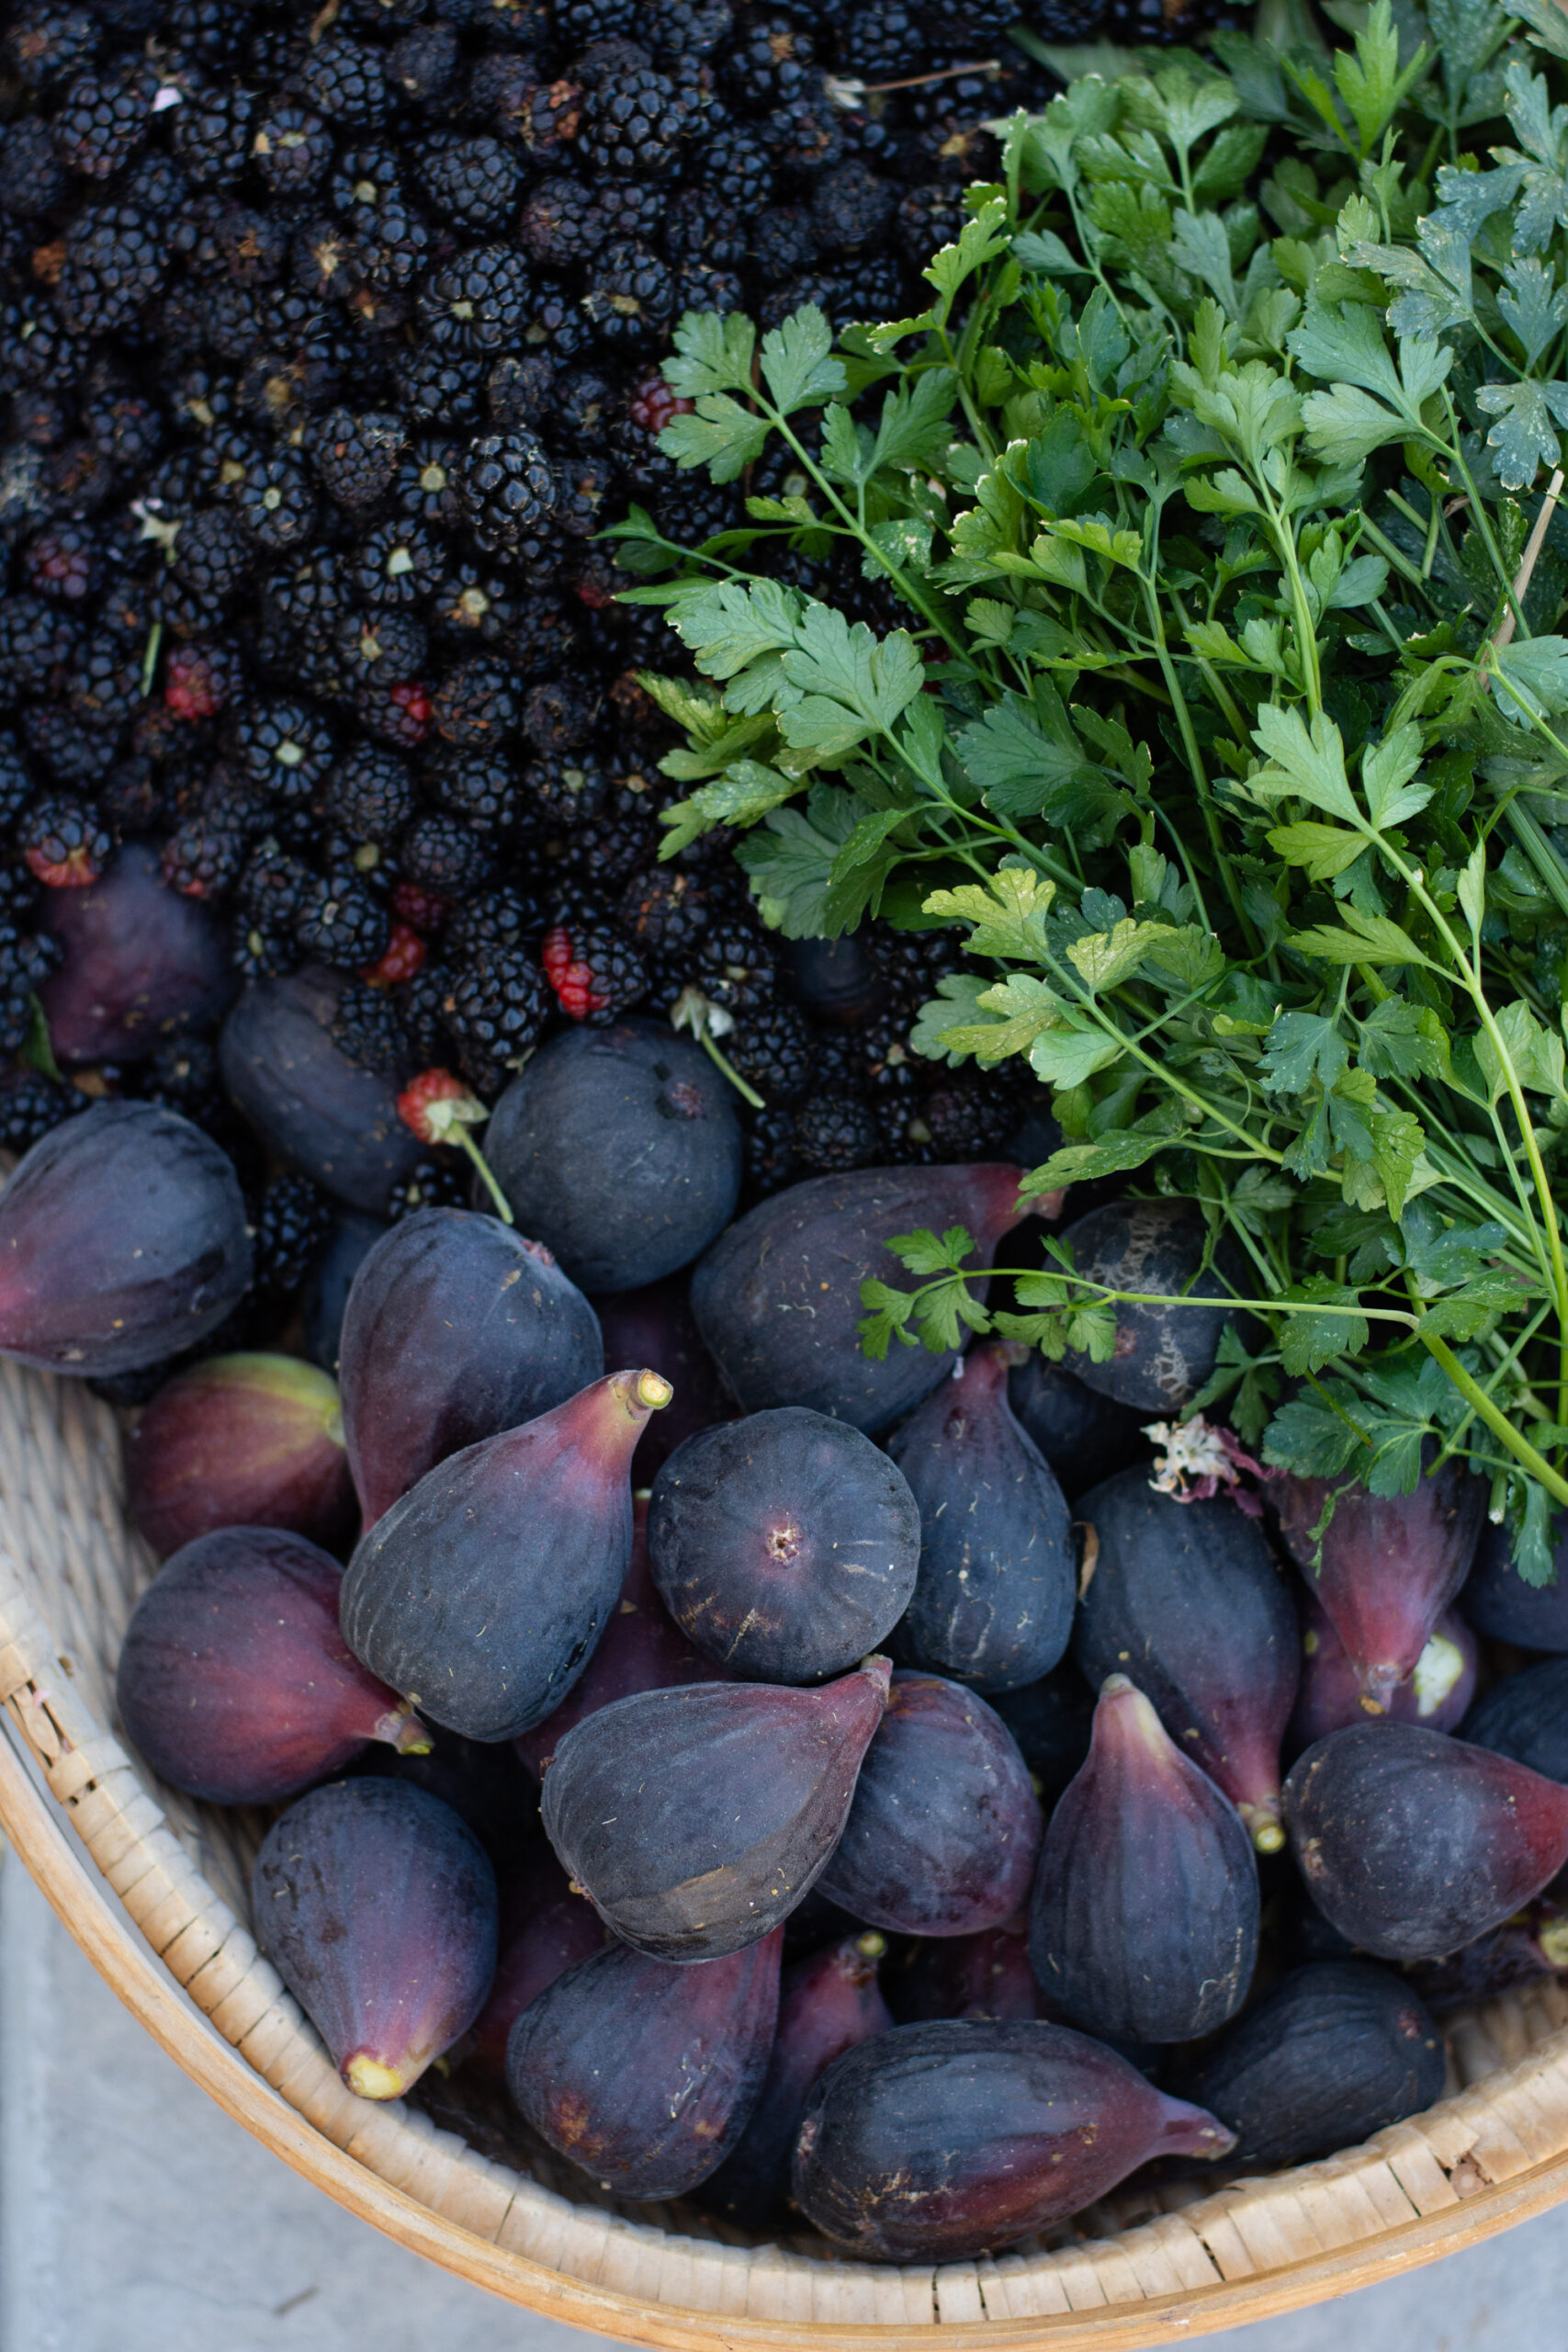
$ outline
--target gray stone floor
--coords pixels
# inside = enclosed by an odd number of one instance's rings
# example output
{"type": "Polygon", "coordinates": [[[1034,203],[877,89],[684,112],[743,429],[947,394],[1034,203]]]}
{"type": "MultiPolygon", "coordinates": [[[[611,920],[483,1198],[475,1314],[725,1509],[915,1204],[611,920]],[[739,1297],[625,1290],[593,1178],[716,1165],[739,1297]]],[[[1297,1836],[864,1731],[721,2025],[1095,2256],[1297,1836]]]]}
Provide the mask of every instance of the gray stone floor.
{"type": "MultiPolygon", "coordinates": [[[[310,2188],[205,2099],[119,2007],[13,1860],[0,1866],[0,2352],[591,2352],[602,2340],[512,2309],[401,2251],[310,2188]]],[[[1344,2302],[1225,2335],[1226,2352],[1325,2352],[1350,2341],[1422,2352],[1568,2352],[1568,2207],[1483,2247],[1344,2302]]]]}

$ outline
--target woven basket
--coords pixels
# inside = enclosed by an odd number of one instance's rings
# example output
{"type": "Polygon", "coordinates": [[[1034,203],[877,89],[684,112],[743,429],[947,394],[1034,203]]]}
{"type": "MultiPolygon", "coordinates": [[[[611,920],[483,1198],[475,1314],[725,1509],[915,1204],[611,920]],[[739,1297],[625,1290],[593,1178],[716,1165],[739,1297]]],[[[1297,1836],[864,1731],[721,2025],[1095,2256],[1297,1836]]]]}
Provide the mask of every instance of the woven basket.
{"type": "Polygon", "coordinates": [[[350,2210],[458,2274],[533,2310],[637,2343],[724,2352],[761,2346],[1090,2347],[1105,2352],[1246,2322],[1357,2288],[1474,2242],[1568,2197],[1568,1992],[1549,1982],[1453,2019],[1451,2095],[1426,2114],[1330,2161],[1269,2177],[1109,2200],[1050,2240],[991,2260],[894,2269],[835,2259],[813,2241],[750,2246],[692,2213],[595,2201],[541,2160],[496,2162],[412,2105],[366,2103],[347,2091],[248,1930],[246,1887],[262,1819],[197,1805],[153,1782],[112,1732],[114,1665],[130,1608],[155,1565],[123,1519],[117,1420],[87,1390],[6,1364],[0,1378],[0,1825],[80,1945],[128,2007],[196,2081],[269,2147],[350,2210]]]}

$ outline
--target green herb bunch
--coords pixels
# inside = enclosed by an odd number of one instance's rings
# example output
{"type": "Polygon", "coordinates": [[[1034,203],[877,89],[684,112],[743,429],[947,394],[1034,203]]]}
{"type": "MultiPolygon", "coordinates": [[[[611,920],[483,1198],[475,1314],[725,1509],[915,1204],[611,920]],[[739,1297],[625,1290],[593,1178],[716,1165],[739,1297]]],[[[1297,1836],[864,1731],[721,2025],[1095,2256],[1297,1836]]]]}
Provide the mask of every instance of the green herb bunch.
{"type": "MultiPolygon", "coordinates": [[[[662,603],[699,675],[648,683],[687,737],[664,767],[693,788],[671,816],[668,851],[728,825],[764,918],[790,936],[841,934],[872,912],[901,927],[961,926],[972,965],[920,1013],[914,1045],[952,1064],[1023,1059],[1049,1088],[1065,1138],[1028,1190],[1141,1170],[1139,1185],[1199,1200],[1245,1300],[1205,1396],[1272,1464],[1409,1491],[1436,1445],[1488,1473],[1527,1577],[1550,1575],[1550,1511],[1568,1501],[1568,1262],[1554,1191],[1568,1134],[1562,991],[1568,952],[1568,540],[1558,430],[1568,419],[1568,28],[1551,0],[1378,2],[1342,53],[1216,35],[1213,60],[1186,56],[1073,81],[1043,114],[1001,124],[1001,179],[968,191],[968,225],[926,270],[933,299],[919,317],[830,332],[811,308],[761,338],[744,317],[687,316],[665,376],[690,406],[660,436],[677,464],[742,481],[771,442],[787,445],[786,495],[747,499],[748,526],[680,550],[637,511],[617,529],[638,601],[662,603]],[[845,583],[835,603],[788,584],[798,558],[845,583]]],[[[1116,1295],[1080,1279],[1059,1243],[998,1311],[976,1299],[967,1235],[900,1237],[915,1289],[868,1285],[864,1344],[949,1343],[961,1322],[1064,1351],[1109,1349],[1116,1295]]]]}

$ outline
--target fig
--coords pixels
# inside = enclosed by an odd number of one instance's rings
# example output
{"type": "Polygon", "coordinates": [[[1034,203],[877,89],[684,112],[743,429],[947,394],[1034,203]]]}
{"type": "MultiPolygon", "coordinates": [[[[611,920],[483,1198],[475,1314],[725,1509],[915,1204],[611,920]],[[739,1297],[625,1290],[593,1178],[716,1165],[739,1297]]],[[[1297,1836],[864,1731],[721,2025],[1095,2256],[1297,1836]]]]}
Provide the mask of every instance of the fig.
{"type": "Polygon", "coordinates": [[[871,1658],[840,1681],[810,1689],[735,1683],[650,1691],[625,1699],[591,1715],[563,1738],[545,1779],[542,1810],[547,1833],[569,1875],[581,1885],[617,1937],[656,1959],[695,1962],[739,1951],[771,1932],[814,1886],[841,1834],[863,1758],[884,1712],[890,1670],[885,1659],[871,1658]]]}
{"type": "Polygon", "coordinates": [[[160,1778],[187,1794],[219,1804],[265,1804],[285,1799],[346,1766],[374,1739],[401,1749],[428,1745],[428,1734],[398,1695],[366,1671],[344,1643],[337,1614],[342,1571],[335,1561],[299,1536],[264,1527],[241,1526],[204,1534],[175,1554],[136,1602],[122,1645],[118,1674],[118,1712],[129,1737],[160,1778]]]}
{"type": "Polygon", "coordinates": [[[1552,1781],[1568,1783],[1568,1658],[1551,1657],[1499,1679],[1472,1708],[1462,1725],[1463,1740],[1509,1758],[1552,1781]]]}
{"type": "Polygon", "coordinates": [[[497,1960],[497,1899],[493,1869],[471,1829],[439,1799],[397,1780],[363,1778],[334,1781],[302,1797],[273,1825],[258,1853],[252,1885],[255,1940],[316,2027],[347,2086],[367,2099],[399,2098],[472,2025],[490,1989],[497,1960]]]}
{"type": "Polygon", "coordinates": [[[336,1384],[324,1373],[290,1356],[243,1353],[210,1358],[175,1375],[149,1402],[125,1448],[127,1502],[132,1520],[155,1552],[164,1556],[213,1530],[242,1525],[286,1528],[329,1547],[349,1533],[356,1519],[336,1384]]]}
{"type": "Polygon", "coordinates": [[[1099,1394],[1145,1413],[1172,1414],[1190,1402],[1212,1376],[1222,1332],[1232,1317],[1223,1308],[1197,1303],[1229,1298],[1235,1285],[1221,1276],[1242,1272],[1224,1243],[1210,1259],[1209,1226],[1197,1202],[1177,1199],[1126,1199],[1091,1210],[1062,1234],[1078,1274],[1118,1292],[1156,1295],[1169,1304],[1116,1304],[1114,1350],[1107,1361],[1097,1363],[1086,1353],[1069,1351],[1066,1364],[1080,1382],[1099,1394]]]}
{"type": "MultiPolygon", "coordinates": [[[[1474,1692],[1478,1662],[1476,1637],[1455,1611],[1444,1611],[1410,1676],[1393,1687],[1383,1710],[1391,1720],[1417,1724],[1442,1733],[1459,1727],[1474,1692]]],[[[1332,1622],[1310,1593],[1303,1595],[1302,1678],[1288,1735],[1296,1753],[1336,1730],[1364,1719],[1366,1699],[1332,1622]]]]}
{"type": "Polygon", "coordinates": [[[1338,1634],[1370,1713],[1386,1711],[1396,1685],[1411,1675],[1440,1616],[1463,1584],[1483,1521],[1486,1487],[1454,1459],[1423,1476],[1414,1495],[1378,1497],[1358,1483],[1283,1476],[1269,1487],[1282,1538],[1309,1588],[1338,1634]]]}
{"type": "Polygon", "coordinates": [[[1249,1835],[1227,1797],[1170,1739],[1150,1701],[1122,1675],[1107,1679],[1096,1709],[1089,1758],[1061,1798],[1047,1826],[1032,1902],[1030,1951],[1037,1979],[1047,1997],[1087,2030],[1119,2039],[1158,2043],[1192,2041],[1215,2030],[1239,2010],[1247,1995],[1257,1957],[1261,1903],[1249,1835]]]}
{"type": "Polygon", "coordinates": [[[904,1968],[889,1974],[888,1996],[900,2023],[946,2018],[964,2018],[998,2020],[1032,2019],[1041,2015],[1041,1996],[1028,1956],[1027,1917],[1023,1915],[972,1936],[926,1940],[916,1946],[904,1968]]]}
{"type": "Polygon", "coordinates": [[[1447,2067],[1442,2038],[1422,2002],[1400,1978],[1367,1961],[1338,1961],[1293,1970],[1213,2044],[1182,2086],[1235,2135],[1235,2164],[1281,2168],[1328,2156],[1431,2105],[1442,2093],[1447,2067]]]}
{"type": "Polygon", "coordinates": [[[1530,1900],[1568,1860],[1568,1789],[1491,1750],[1414,1725],[1366,1721],[1328,1736],[1298,1759],[1285,1784],[1286,1816],[1293,1852],[1314,1904],[1355,1947],[1378,1958],[1404,1961],[1439,1959],[1497,1925],[1530,1900]]]}
{"type": "Polygon", "coordinates": [[[656,1585],[672,1617],[690,1641],[736,1675],[763,1681],[807,1683],[840,1675],[881,1643],[902,1615],[915,1586],[920,1546],[919,1510],[899,1469],[860,1431],[809,1409],[785,1407],[698,1432],[672,1454],[656,1478],[648,1518],[649,1555],[656,1585]]]}
{"type": "Polygon", "coordinates": [[[1299,1632],[1292,1596],[1259,1528],[1227,1499],[1186,1502],[1153,1490],[1144,1471],[1129,1469],[1079,1498],[1076,1514],[1087,1527],[1081,1599],[1074,1646],[1078,1667],[1096,1687],[1115,1672],[1128,1675],[1156,1708],[1168,1734],[1235,1804],[1260,1851],[1278,1851],[1284,1842],[1280,1822],[1280,1747],[1300,1678],[1299,1632]]]}
{"type": "Polygon", "coordinates": [[[700,1332],[731,1391],[748,1412],[785,1406],[805,1406],[874,1434],[901,1419],[951,1374],[957,1355],[895,1345],[880,1363],[863,1352],[857,1328],[863,1313],[860,1285],[870,1277],[908,1288],[911,1278],[886,1246],[889,1238],[917,1228],[964,1226],[975,1238],[981,1260],[988,1263],[1000,1238],[1027,1213],[1044,1213],[1047,1203],[1020,1203],[1021,1170],[1009,1163],[953,1167],[865,1169],[799,1183],[752,1208],[707,1251],[693,1276],[691,1300],[700,1332]]]}
{"type": "Polygon", "coordinates": [[[510,2031],[517,2018],[559,1976],[604,1948],[606,1930],[591,1905],[571,1888],[548,1847],[541,1842],[515,1884],[503,1894],[498,1962],[492,1986],[473,2029],[472,2052],[479,2063],[497,2074],[504,2074],[510,2031]]]}
{"type": "Polygon", "coordinates": [[[653,1372],[625,1371],[596,1382],[548,1413],[464,1449],[432,1469],[360,1539],[344,1579],[341,1623],[354,1653],[435,1722],[477,1740],[511,1740],[551,1714],[581,1673],[618,1598],[629,1560],[632,1514],[627,1465],[647,1415],[669,1400],[669,1386],[653,1372]]]}
{"type": "Polygon", "coordinates": [[[848,2051],[823,2073],[810,2091],[796,2143],[792,2180],[798,2203],[824,2235],[869,2260],[948,2262],[1000,2248],[1092,2204],[1141,2165],[1161,2154],[1223,2155],[1232,2144],[1231,2133],[1210,2114],[1158,2091],[1124,2059],[1070,2028],[1029,2021],[943,2020],[903,2025],[848,2051]]]}
{"type": "Polygon", "coordinates": [[[827,2066],[845,2051],[891,2028],[893,2020],[878,1985],[878,1968],[886,1942],[873,1929],[856,1933],[786,1968],[782,1982],[776,2030],[762,2085],[741,2138],[705,2185],[704,2205],[743,2227],[762,2230],[786,2216],[793,2151],[809,2087],[827,2066]]]}
{"type": "Polygon", "coordinates": [[[137,1061],[175,1035],[209,1026],[223,1011],[238,986],[223,933],[211,912],[197,900],[168,888],[160,878],[160,853],[144,842],[124,846],[99,879],[82,888],[49,891],[49,927],[64,950],[62,959],[39,991],[53,1051],[61,1062],[137,1061]]]}
{"type": "Polygon", "coordinates": [[[381,1219],[346,1211],[335,1219],[333,1227],[306,1278],[301,1295],[304,1347],[309,1359],[336,1377],[340,1364],[342,1327],[352,1283],[361,1263],[374,1244],[389,1229],[381,1219]]]}
{"type": "Polygon", "coordinates": [[[600,1322],[608,1362],[648,1363],[671,1383],[675,1393],[671,1408],[649,1421],[635,1454],[631,1472],[634,1487],[650,1486],[664,1462],[689,1436],[735,1416],[738,1410],[702,1340],[691,1307],[689,1277],[683,1272],[637,1290],[600,1295],[593,1302],[600,1322]]]}
{"type": "Polygon", "coordinates": [[[1062,1363],[1055,1363],[1032,1349],[1010,1372],[1008,1385],[1009,1403],[1021,1426],[1050,1466],[1068,1501],[1148,1454],[1149,1444],[1142,1430],[1147,1413],[1095,1392],[1062,1363]]]}
{"type": "Polygon", "coordinates": [[[1568,1653],[1568,1514],[1556,1514],[1552,1525],[1554,1581],[1540,1586],[1527,1583],[1516,1566],[1514,1532],[1505,1525],[1486,1524],[1462,1592],[1461,1613],[1477,1631],[1494,1639],[1537,1651],[1568,1653]]]}
{"type": "Polygon", "coordinates": [[[593,1310],[545,1249],[491,1216],[452,1207],[420,1211],[393,1227],[369,1250],[353,1282],[341,1337],[340,1376],[348,1456],[367,1529],[431,1469],[465,1448],[546,1414],[604,1374],[604,1351],[593,1310]]]}
{"type": "Polygon", "coordinates": [[[896,1670],[883,1718],[866,1751],[842,1837],[820,1879],[821,1889],[854,1918],[895,1933],[937,1937],[971,1935],[1012,1917],[1027,1901],[1042,1839],[1042,1815],[1022,1758],[999,1717],[973,1691],[933,1675],[896,1670]]]}
{"type": "Polygon", "coordinates": [[[868,940],[852,933],[833,939],[808,937],[784,943],[782,961],[783,975],[788,992],[818,1020],[835,1026],[854,1027],[870,1021],[887,1002],[887,984],[868,940]]]}
{"type": "Polygon", "coordinates": [[[110,1377],[157,1363],[193,1346],[220,1325],[238,1303],[251,1279],[252,1253],[243,1198],[232,1164],[217,1144],[184,1117],[149,1103],[105,1101],[52,1130],[23,1156],[0,1197],[0,1352],[41,1369],[87,1377],[110,1377]]]}
{"type": "Polygon", "coordinates": [[[989,1702],[1015,1739],[1044,1802],[1054,1802],[1085,1762],[1089,1750],[1094,1706],[1094,1691],[1070,1659],[1039,1680],[1010,1691],[990,1694],[989,1702]]]}
{"type": "Polygon", "coordinates": [[[524,1230],[546,1243],[570,1278],[589,1293],[636,1290],[691,1263],[721,1232],[734,1211],[741,1173],[741,1136],[731,1088],[700,1047],[660,1023],[632,1017],[601,1027],[576,1027],[548,1041],[501,1096],[488,1125],[486,1156],[524,1230]]]}
{"type": "Polygon", "coordinates": [[[634,1496],[631,1556],[618,1604],[581,1675],[559,1707],[515,1742],[517,1752],[531,1772],[540,1780],[566,1733],[588,1715],[624,1697],[686,1683],[729,1680],[728,1672],[694,1647],[668,1613],[653,1582],[647,1552],[648,1496],[634,1496]]]}
{"type": "Polygon", "coordinates": [[[1521,1913],[1464,1946],[1443,1961],[1410,1965],[1404,1973],[1405,1980],[1436,2016],[1475,2006],[1518,1986],[1568,1971],[1568,1903],[1553,1883],[1521,1913]]]}
{"type": "Polygon", "coordinates": [[[913,1663],[994,1693],[1034,1681],[1056,1666],[1068,1645],[1075,1603],[1077,1566],[1067,1508],[1055,1476],[1010,1408],[1007,1383],[1014,1349],[999,1343],[975,1349],[888,1441],[888,1454],[903,1472],[920,1513],[920,1556],[915,1589],[897,1634],[897,1654],[913,1663]]]}
{"type": "Polygon", "coordinates": [[[782,1933],[776,1930],[741,1951],[695,1966],[674,1967],[622,1945],[607,1948],[554,1980],[517,2018],[509,2040],[506,2066],[509,2091],[522,2114],[547,2141],[603,2187],[637,2200],[682,2196],[707,2177],[737,2143],[753,2109],[767,2066],[778,2009],[782,1933]]]}
{"type": "Polygon", "coordinates": [[[353,1770],[400,1779],[435,1796],[459,1815],[479,1839],[499,1872],[513,1876],[537,1855],[549,1853],[540,1829],[536,1789],[509,1744],[477,1742],[438,1726],[422,1723],[423,1745],[402,1752],[379,1743],[366,1749],[353,1770]]]}
{"type": "Polygon", "coordinates": [[[377,1216],[385,1214],[393,1187],[412,1174],[424,1148],[397,1115],[398,1077],[358,1066],[334,1041],[330,1030],[347,976],[308,966],[286,976],[249,986],[224,1023],[220,1040],[220,1064],[225,1087],[239,1110],[265,1141],[346,1206],[377,1216]]]}

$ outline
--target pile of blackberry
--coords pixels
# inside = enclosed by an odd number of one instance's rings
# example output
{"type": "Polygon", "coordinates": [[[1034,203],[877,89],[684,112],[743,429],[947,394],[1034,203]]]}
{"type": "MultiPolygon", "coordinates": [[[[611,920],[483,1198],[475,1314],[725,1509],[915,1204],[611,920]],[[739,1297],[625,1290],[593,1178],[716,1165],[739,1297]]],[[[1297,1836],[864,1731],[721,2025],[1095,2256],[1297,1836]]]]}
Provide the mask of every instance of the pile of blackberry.
{"type": "MultiPolygon", "coordinates": [[[[670,410],[658,363],[682,310],[744,307],[769,322],[814,299],[838,320],[907,312],[928,254],[961,219],[961,188],[996,160],[985,120],[1049,96],[1049,78],[1006,39],[1010,0],[20,0],[0,50],[0,1141],[20,1148],[96,1092],[170,1101],[246,1154],[220,1098],[210,1029],[140,1060],[40,1078],[36,999],[59,955],[50,902],[102,873],[128,840],[155,844],[165,881],[222,924],[242,981],[324,963],[345,979],[336,1035],[352,1059],[395,1073],[451,1065],[489,1098],[553,1025],[705,998],[734,1062],[768,1107],[751,1117],[751,1188],[888,1158],[954,1158],[995,1148],[1013,1107],[997,1081],[911,1061],[908,1022],[950,949],[888,938],[851,1022],[828,1021],[755,919],[722,835],[660,865],[662,724],[634,673],[673,660],[658,616],[615,605],[616,575],[593,536],[634,497],[686,544],[734,519],[740,492],[675,473],[655,444],[670,410]]],[[[265,1214],[266,1169],[242,1165],[282,1264],[299,1257],[302,1210],[265,1214]]],[[[1093,30],[1105,11],[1035,0],[1032,22],[1055,36],[1093,30]]],[[[412,1197],[456,1195],[459,1178],[433,1160],[412,1197]]],[[[1142,0],[1111,0],[1118,29],[1147,38],[1142,0]]],[[[847,573],[828,590],[869,610],[870,588],[847,573]]]]}

